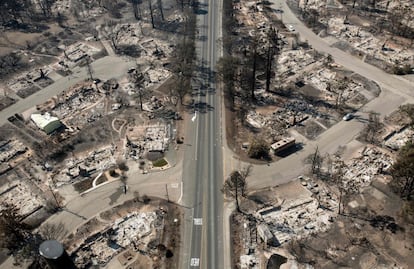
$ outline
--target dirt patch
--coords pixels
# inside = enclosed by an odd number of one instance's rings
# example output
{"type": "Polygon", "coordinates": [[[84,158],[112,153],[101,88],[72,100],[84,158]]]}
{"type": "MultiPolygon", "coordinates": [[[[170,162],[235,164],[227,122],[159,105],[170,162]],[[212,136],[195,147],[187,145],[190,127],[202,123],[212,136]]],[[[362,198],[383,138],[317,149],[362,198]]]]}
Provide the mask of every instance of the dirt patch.
{"type": "Polygon", "coordinates": [[[23,98],[25,98],[35,93],[40,90],[42,90],[38,87],[33,85],[33,86],[19,90],[16,94],[20,97],[23,98]]]}
{"type": "Polygon", "coordinates": [[[314,139],[318,136],[325,130],[321,125],[317,123],[312,119],[308,119],[295,127],[297,131],[307,138],[310,139],[314,139]]]}
{"type": "Polygon", "coordinates": [[[74,188],[78,193],[82,193],[91,188],[92,188],[92,184],[94,179],[95,178],[91,177],[89,178],[88,178],[81,180],[80,181],[73,184],[74,188]]]}
{"type": "Polygon", "coordinates": [[[6,96],[0,96],[0,111],[10,106],[16,102],[16,100],[10,97],[6,96]]]}

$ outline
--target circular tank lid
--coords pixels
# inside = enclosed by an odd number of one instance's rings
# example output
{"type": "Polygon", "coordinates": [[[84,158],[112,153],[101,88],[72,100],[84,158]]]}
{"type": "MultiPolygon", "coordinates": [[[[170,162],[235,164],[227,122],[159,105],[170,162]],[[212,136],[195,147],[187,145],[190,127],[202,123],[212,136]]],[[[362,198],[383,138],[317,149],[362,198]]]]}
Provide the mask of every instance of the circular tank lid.
{"type": "Polygon", "coordinates": [[[39,251],[42,256],[48,259],[56,259],[60,257],[63,253],[64,251],[63,247],[61,243],[55,240],[46,240],[48,241],[44,241],[39,247],[39,251]]]}

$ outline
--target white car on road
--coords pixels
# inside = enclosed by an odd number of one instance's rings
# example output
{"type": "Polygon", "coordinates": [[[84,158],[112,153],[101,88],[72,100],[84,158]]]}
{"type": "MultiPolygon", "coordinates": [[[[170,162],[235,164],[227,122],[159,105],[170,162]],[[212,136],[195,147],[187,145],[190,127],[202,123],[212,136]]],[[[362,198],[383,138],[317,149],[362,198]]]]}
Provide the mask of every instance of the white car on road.
{"type": "Polygon", "coordinates": [[[353,113],[349,113],[347,114],[343,117],[344,122],[345,121],[348,121],[352,119],[354,116],[354,114],[353,113]]]}

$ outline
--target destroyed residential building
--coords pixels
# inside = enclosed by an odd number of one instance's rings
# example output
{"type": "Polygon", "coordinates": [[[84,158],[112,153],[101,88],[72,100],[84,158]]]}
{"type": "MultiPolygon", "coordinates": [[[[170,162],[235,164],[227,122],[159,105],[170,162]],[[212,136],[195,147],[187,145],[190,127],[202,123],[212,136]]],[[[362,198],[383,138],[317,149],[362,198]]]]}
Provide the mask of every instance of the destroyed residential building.
{"type": "Polygon", "coordinates": [[[163,229],[163,218],[161,214],[154,212],[135,212],[129,214],[125,217],[116,221],[97,233],[91,235],[80,245],[74,248],[71,255],[75,259],[75,263],[82,269],[95,262],[101,265],[105,265],[117,254],[126,249],[131,248],[136,251],[140,250],[146,252],[150,240],[156,237],[159,230],[163,229]]]}
{"type": "Polygon", "coordinates": [[[328,33],[344,41],[345,41],[357,50],[362,53],[383,61],[391,65],[402,63],[410,64],[414,64],[414,50],[401,47],[387,40],[381,39],[376,37],[371,33],[367,31],[362,27],[356,25],[352,25],[348,22],[346,23],[344,18],[331,18],[328,22],[328,33]]]}
{"type": "Polygon", "coordinates": [[[299,0],[298,3],[300,10],[305,11],[309,14],[317,14],[318,19],[316,24],[310,25],[316,31],[328,40],[333,46],[346,51],[359,57],[363,57],[364,61],[390,72],[394,72],[405,66],[412,67],[414,64],[414,51],[408,34],[413,28],[412,18],[413,8],[412,3],[406,0],[400,1],[373,1],[369,6],[366,2],[360,1],[299,0]],[[366,16],[368,11],[371,16],[366,16]],[[395,25],[398,20],[398,26],[395,25]],[[399,31],[398,35],[395,31],[399,31]]]}
{"type": "Polygon", "coordinates": [[[26,152],[28,149],[23,143],[17,140],[11,139],[7,140],[0,141],[0,163],[6,163],[10,161],[12,159],[26,152]]]}
{"type": "Polygon", "coordinates": [[[58,47],[63,51],[61,59],[58,63],[54,64],[53,67],[56,70],[60,70],[65,69],[72,68],[80,64],[82,60],[89,57],[93,57],[97,55],[103,51],[96,47],[86,43],[82,42],[78,42],[67,46],[62,45],[58,47]]]}
{"type": "Polygon", "coordinates": [[[40,193],[34,191],[32,186],[20,178],[20,176],[13,172],[3,178],[3,181],[0,187],[0,198],[2,203],[14,206],[17,210],[17,214],[22,217],[27,217],[41,208],[42,208],[45,203],[45,199],[41,195],[40,193]]]}
{"type": "MultiPolygon", "coordinates": [[[[360,154],[346,163],[347,167],[341,183],[343,188],[347,190],[347,192],[352,193],[359,193],[363,187],[369,186],[374,179],[379,176],[384,176],[384,173],[390,169],[393,163],[393,160],[390,154],[385,150],[377,147],[371,146],[366,146],[361,150],[360,154]]],[[[334,169],[336,172],[340,167],[341,163],[336,163],[334,169]]]]}
{"type": "Polygon", "coordinates": [[[143,158],[145,156],[149,153],[153,152],[157,152],[161,153],[165,152],[168,148],[169,144],[171,140],[171,128],[170,124],[160,123],[156,125],[151,125],[147,126],[143,129],[139,127],[137,128],[132,128],[127,135],[127,145],[129,149],[129,156],[135,159],[143,158]]]}
{"type": "Polygon", "coordinates": [[[393,150],[398,150],[402,147],[408,142],[413,142],[414,140],[414,132],[412,128],[407,127],[403,127],[396,131],[394,131],[390,134],[387,135],[384,140],[383,144],[387,147],[393,150]]]}
{"type": "Polygon", "coordinates": [[[64,166],[59,171],[54,177],[57,186],[58,186],[70,183],[80,177],[88,177],[94,173],[103,171],[115,165],[116,163],[113,156],[113,150],[112,146],[108,146],[88,153],[86,156],[79,156],[66,159],[64,166]]]}
{"type": "Polygon", "coordinates": [[[280,244],[276,238],[270,230],[267,224],[263,223],[257,226],[257,232],[260,237],[266,245],[276,247],[280,245],[280,244]]]}

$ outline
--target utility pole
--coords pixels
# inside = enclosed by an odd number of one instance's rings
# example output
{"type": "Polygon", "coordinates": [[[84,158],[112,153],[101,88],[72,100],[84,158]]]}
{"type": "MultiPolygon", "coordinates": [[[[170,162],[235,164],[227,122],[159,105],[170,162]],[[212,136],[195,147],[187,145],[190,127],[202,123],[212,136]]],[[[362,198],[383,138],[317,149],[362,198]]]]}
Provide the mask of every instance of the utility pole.
{"type": "Polygon", "coordinates": [[[48,184],[49,189],[55,201],[57,208],[60,209],[61,207],[59,202],[55,194],[53,189],[52,188],[51,184],[48,184]]]}
{"type": "Polygon", "coordinates": [[[86,61],[87,72],[91,81],[93,81],[93,70],[91,64],[92,60],[91,60],[90,56],[87,56],[86,61]]]}
{"type": "Polygon", "coordinates": [[[168,184],[165,184],[166,195],[167,197],[167,201],[170,202],[168,190],[168,184]]]}

